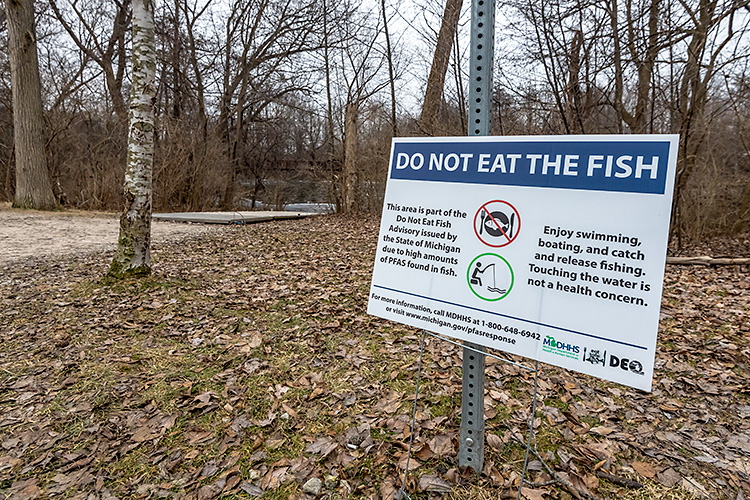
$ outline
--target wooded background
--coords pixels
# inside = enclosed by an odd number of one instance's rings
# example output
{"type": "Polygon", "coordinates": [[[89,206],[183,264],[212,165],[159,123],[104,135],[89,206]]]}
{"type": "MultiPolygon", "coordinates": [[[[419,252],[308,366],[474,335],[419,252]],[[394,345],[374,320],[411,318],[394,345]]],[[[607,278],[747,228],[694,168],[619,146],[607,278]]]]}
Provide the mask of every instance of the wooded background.
{"type": "MultiPolygon", "coordinates": [[[[154,211],[227,209],[263,206],[278,208],[295,201],[332,203],[338,210],[374,212],[381,210],[390,140],[395,135],[466,135],[469,2],[433,0],[358,2],[320,0],[166,0],[156,2],[157,80],[154,181],[154,211]]],[[[748,1],[732,0],[501,0],[496,7],[498,20],[493,108],[493,134],[680,133],[677,188],[673,225],[677,236],[692,239],[746,233],[750,227],[750,83],[747,72],[750,50],[748,1]]],[[[36,38],[42,86],[47,161],[54,196],[63,207],[120,210],[126,156],[132,9],[131,0],[46,0],[35,2],[36,38]]],[[[7,23],[3,11],[0,46],[0,200],[13,200],[16,170],[7,23]]]]}

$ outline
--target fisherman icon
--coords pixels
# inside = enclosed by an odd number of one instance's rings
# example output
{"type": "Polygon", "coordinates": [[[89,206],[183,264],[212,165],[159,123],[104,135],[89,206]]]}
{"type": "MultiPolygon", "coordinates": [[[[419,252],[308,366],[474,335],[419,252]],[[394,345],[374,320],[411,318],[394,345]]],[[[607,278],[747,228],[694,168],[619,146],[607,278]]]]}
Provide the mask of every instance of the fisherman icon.
{"type": "Polygon", "coordinates": [[[486,253],[476,257],[471,263],[467,270],[467,281],[472,292],[477,296],[483,300],[490,301],[497,301],[507,296],[513,287],[514,277],[513,271],[509,263],[502,257],[496,254],[490,253],[486,253]]]}
{"type": "Polygon", "coordinates": [[[475,216],[474,221],[474,229],[477,236],[482,242],[489,246],[497,248],[505,246],[513,242],[517,236],[520,230],[520,217],[517,210],[510,203],[500,200],[495,200],[486,203],[480,207],[475,216]]]}

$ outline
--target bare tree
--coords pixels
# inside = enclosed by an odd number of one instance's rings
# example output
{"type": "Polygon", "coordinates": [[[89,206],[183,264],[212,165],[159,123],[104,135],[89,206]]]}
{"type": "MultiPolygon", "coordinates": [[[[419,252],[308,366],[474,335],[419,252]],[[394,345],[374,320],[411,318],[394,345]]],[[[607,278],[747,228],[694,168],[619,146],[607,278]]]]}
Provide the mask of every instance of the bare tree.
{"type": "Polygon", "coordinates": [[[117,250],[108,274],[115,277],[146,275],[151,272],[150,245],[152,194],[152,173],[154,149],[154,110],[153,103],[156,92],[155,81],[156,57],[154,27],[154,0],[133,0],[133,30],[132,75],[128,153],[125,180],[125,190],[126,206],[120,218],[120,231],[117,250]]]}
{"type": "Polygon", "coordinates": [[[70,38],[83,54],[99,66],[105,77],[105,82],[114,112],[121,124],[127,124],[128,112],[123,92],[123,87],[127,62],[126,55],[126,33],[132,17],[131,0],[114,0],[115,8],[110,26],[106,25],[107,16],[101,15],[109,10],[108,5],[103,4],[87,9],[82,8],[78,2],[73,1],[62,7],[58,6],[57,0],[50,0],[50,4],[58,20],[70,38]],[[71,10],[73,14],[72,19],[68,18],[71,10]]]}
{"type": "Polygon", "coordinates": [[[344,109],[344,150],[342,199],[344,212],[354,212],[360,210],[362,205],[360,198],[359,145],[360,114],[363,106],[366,101],[390,85],[390,77],[385,80],[378,78],[387,61],[387,51],[378,46],[379,28],[369,30],[365,28],[366,16],[345,23],[345,28],[349,33],[342,51],[342,75],[346,84],[346,97],[344,109]]]}
{"type": "Polygon", "coordinates": [[[51,188],[45,153],[45,140],[43,110],[36,38],[34,5],[33,0],[5,0],[5,7],[7,16],[12,86],[16,176],[15,207],[48,210],[53,209],[56,205],[51,188]]]}
{"type": "Polygon", "coordinates": [[[681,77],[674,105],[680,134],[680,153],[678,157],[678,169],[675,193],[675,209],[673,226],[677,229],[678,237],[682,237],[682,220],[680,206],[685,202],[684,197],[685,191],[700,156],[703,142],[708,132],[708,123],[710,119],[706,112],[711,86],[716,75],[738,60],[746,60],[750,55],[748,47],[740,41],[750,28],[750,21],[747,16],[748,2],[709,0],[699,0],[697,6],[680,0],[679,4],[684,10],[688,21],[686,32],[690,34],[687,43],[684,62],[681,61],[681,77]]]}
{"type": "Polygon", "coordinates": [[[294,65],[297,57],[321,48],[322,44],[318,26],[321,22],[322,13],[317,0],[294,1],[290,0],[263,0],[257,3],[236,0],[225,23],[222,84],[217,127],[225,142],[230,163],[230,172],[222,203],[225,209],[231,208],[234,203],[236,185],[242,153],[242,128],[253,121],[267,107],[282,100],[286,95],[306,90],[310,87],[305,80],[312,75],[302,71],[296,71],[294,65]]]}
{"type": "Polygon", "coordinates": [[[381,0],[381,12],[383,19],[383,26],[386,44],[386,52],[390,87],[391,101],[391,120],[392,134],[394,137],[398,135],[398,131],[396,111],[395,77],[393,56],[391,44],[391,38],[389,28],[389,21],[386,9],[386,0],[381,0]]]}
{"type": "Polygon", "coordinates": [[[610,0],[609,8],[614,52],[614,81],[615,87],[613,106],[632,133],[646,133],[649,104],[651,103],[653,81],[652,77],[659,52],[668,45],[671,37],[664,37],[664,31],[659,29],[660,0],[650,0],[644,12],[634,10],[633,0],[625,0],[625,10],[624,23],[619,22],[620,14],[617,0],[610,0]],[[635,83],[635,103],[629,111],[624,100],[624,87],[626,80],[624,61],[634,66],[637,75],[635,83]],[[644,24],[644,29],[637,29],[644,24]]]}
{"type": "Polygon", "coordinates": [[[192,3],[188,0],[184,0],[179,6],[185,19],[185,26],[188,39],[188,56],[194,79],[192,83],[195,90],[200,131],[203,144],[207,140],[208,130],[208,121],[206,111],[205,95],[206,91],[203,72],[199,59],[198,53],[200,49],[197,41],[195,29],[196,24],[207,10],[211,4],[213,0],[207,0],[201,7],[196,3],[192,3]]]}
{"type": "Polygon", "coordinates": [[[433,61],[428,79],[420,117],[420,127],[426,134],[434,134],[436,128],[440,106],[442,100],[446,74],[451,54],[452,45],[455,37],[461,10],[462,0],[446,0],[445,8],[439,33],[433,57],[433,61]]]}

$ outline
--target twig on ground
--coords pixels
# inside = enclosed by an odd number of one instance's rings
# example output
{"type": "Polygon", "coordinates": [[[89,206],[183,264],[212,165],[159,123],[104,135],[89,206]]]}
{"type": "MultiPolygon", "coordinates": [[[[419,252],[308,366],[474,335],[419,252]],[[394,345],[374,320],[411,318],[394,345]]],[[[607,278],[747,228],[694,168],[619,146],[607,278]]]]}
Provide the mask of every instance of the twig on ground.
{"type": "Polygon", "coordinates": [[[630,488],[636,489],[640,489],[645,486],[637,481],[622,477],[607,473],[603,471],[597,471],[597,475],[598,477],[609,481],[616,484],[630,488]]]}
{"type": "Polygon", "coordinates": [[[667,257],[666,262],[667,264],[680,265],[703,265],[707,266],[724,265],[750,265],[750,258],[714,258],[707,256],[696,256],[692,257],[667,257]]]}

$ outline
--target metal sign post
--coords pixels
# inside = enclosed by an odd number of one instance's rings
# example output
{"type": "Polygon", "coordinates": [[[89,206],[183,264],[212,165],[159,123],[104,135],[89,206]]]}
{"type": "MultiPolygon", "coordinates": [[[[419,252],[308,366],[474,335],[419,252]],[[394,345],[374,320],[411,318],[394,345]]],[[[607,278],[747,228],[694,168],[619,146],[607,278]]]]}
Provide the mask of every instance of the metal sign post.
{"type": "MultiPolygon", "coordinates": [[[[491,113],[492,79],[494,59],[494,24],[495,0],[472,0],[471,21],[469,99],[468,136],[486,136],[491,134],[491,113]]],[[[472,468],[478,473],[482,472],[484,456],[484,399],[485,347],[465,342],[463,354],[462,401],[462,415],[460,431],[459,458],[459,466],[472,468]]]]}
{"type": "Polygon", "coordinates": [[[463,467],[471,467],[478,473],[482,472],[484,455],[484,414],[483,407],[484,395],[485,347],[464,341],[463,360],[462,397],[462,412],[460,432],[459,457],[459,465],[463,467]]]}

